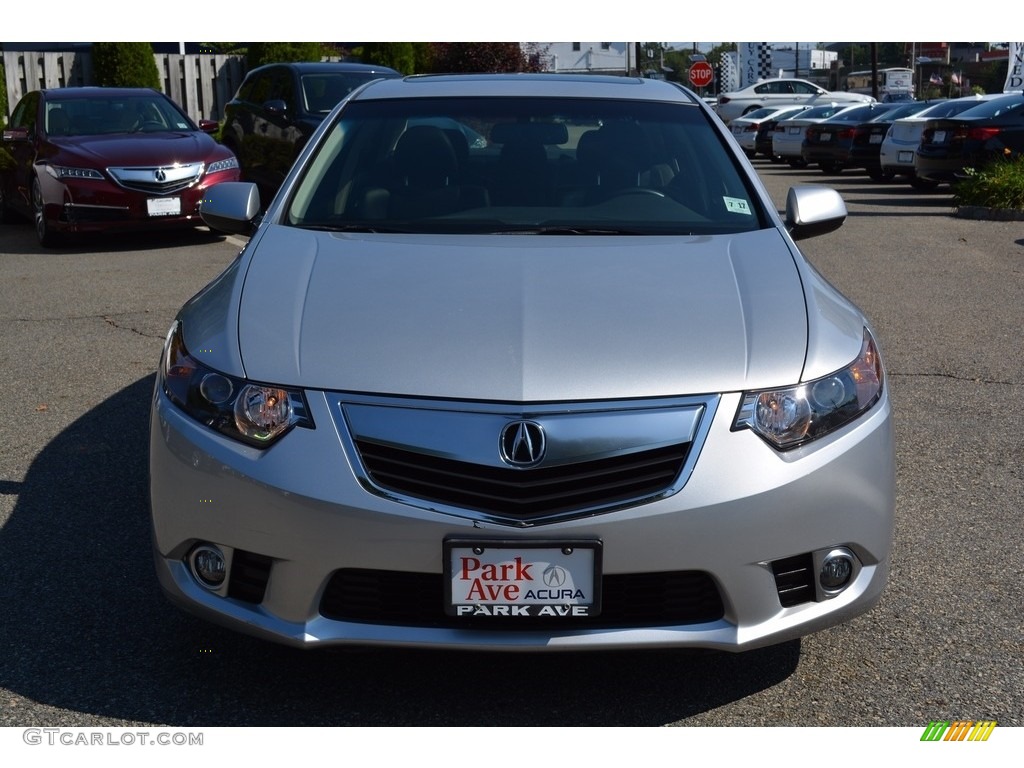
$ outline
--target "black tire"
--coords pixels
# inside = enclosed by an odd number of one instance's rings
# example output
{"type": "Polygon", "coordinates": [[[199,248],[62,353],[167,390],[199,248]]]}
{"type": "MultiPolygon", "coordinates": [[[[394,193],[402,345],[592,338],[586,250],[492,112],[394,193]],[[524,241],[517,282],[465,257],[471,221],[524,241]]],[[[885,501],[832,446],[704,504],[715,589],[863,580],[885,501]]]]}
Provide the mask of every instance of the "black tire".
{"type": "Polygon", "coordinates": [[[62,241],[61,236],[50,227],[46,220],[41,190],[38,179],[33,179],[32,188],[33,219],[39,244],[44,247],[53,247],[59,245],[62,241]]]}
{"type": "Polygon", "coordinates": [[[792,158],[787,160],[787,163],[793,168],[804,168],[807,166],[807,162],[802,159],[792,158]]]}
{"type": "Polygon", "coordinates": [[[818,164],[822,172],[828,174],[838,174],[842,172],[842,166],[838,163],[834,161],[823,161],[818,164]]]}
{"type": "Polygon", "coordinates": [[[746,115],[756,110],[762,108],[758,105],[753,105],[748,107],[743,111],[742,115],[746,115]]]}
{"type": "Polygon", "coordinates": [[[939,182],[934,180],[921,178],[916,175],[910,178],[910,185],[915,189],[921,191],[933,191],[939,186],[939,182]]]}
{"type": "Polygon", "coordinates": [[[877,182],[887,182],[893,180],[895,176],[895,172],[891,171],[873,168],[868,170],[868,174],[871,179],[877,182]]]}

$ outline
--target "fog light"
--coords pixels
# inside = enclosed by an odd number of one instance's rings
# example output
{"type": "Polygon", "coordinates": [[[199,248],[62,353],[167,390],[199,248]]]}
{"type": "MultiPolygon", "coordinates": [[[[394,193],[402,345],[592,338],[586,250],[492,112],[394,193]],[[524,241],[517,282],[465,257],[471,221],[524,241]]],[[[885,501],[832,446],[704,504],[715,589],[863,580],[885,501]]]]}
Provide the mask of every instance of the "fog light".
{"type": "Polygon", "coordinates": [[[202,585],[210,589],[216,589],[223,584],[226,574],[226,562],[223,554],[219,548],[210,544],[203,544],[194,549],[190,557],[190,563],[193,574],[202,585]]]}
{"type": "Polygon", "coordinates": [[[843,589],[849,584],[854,569],[852,555],[842,551],[836,551],[828,554],[823,560],[819,574],[819,581],[821,586],[825,591],[832,592],[843,589]]]}

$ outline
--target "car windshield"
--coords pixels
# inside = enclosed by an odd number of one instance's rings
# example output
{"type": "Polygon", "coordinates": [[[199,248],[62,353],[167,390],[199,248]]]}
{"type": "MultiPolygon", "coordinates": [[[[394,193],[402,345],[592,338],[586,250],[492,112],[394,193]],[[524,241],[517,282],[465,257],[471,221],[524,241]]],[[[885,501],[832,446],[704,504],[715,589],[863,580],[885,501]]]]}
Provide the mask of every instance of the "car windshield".
{"type": "Polygon", "coordinates": [[[325,135],[293,193],[283,220],[292,226],[345,231],[440,233],[626,234],[710,234],[748,231],[768,226],[768,219],[731,153],[704,113],[696,105],[623,100],[470,97],[351,101],[325,135]]]}
{"type": "Polygon", "coordinates": [[[925,110],[929,105],[925,102],[911,102],[877,115],[867,122],[888,122],[910,116],[914,115],[925,110]]]}
{"type": "Polygon", "coordinates": [[[962,112],[960,116],[966,118],[990,118],[1021,111],[1024,106],[1024,96],[1017,94],[997,98],[976,105],[962,112]]]}
{"type": "Polygon", "coordinates": [[[825,119],[830,118],[847,105],[831,104],[812,108],[796,115],[793,119],[825,119]]]}
{"type": "Polygon", "coordinates": [[[330,72],[306,74],[301,76],[302,93],[306,110],[311,113],[318,113],[327,114],[331,110],[353,90],[366,82],[383,77],[381,73],[353,71],[355,72],[330,72]]]}
{"type": "Polygon", "coordinates": [[[123,133],[182,131],[191,131],[196,129],[184,114],[179,111],[170,101],[157,95],[140,94],[123,96],[105,96],[93,98],[55,98],[46,100],[45,121],[45,132],[51,136],[80,136],[123,133]]]}

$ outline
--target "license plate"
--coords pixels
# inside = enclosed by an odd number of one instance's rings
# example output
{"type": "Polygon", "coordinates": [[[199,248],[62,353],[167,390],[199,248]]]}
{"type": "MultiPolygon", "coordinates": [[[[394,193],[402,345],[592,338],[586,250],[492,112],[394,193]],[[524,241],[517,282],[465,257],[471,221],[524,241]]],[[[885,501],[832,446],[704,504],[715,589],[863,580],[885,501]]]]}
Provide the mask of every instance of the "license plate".
{"type": "Polygon", "coordinates": [[[151,198],[146,200],[148,215],[152,217],[175,215],[180,215],[181,211],[181,201],[179,197],[168,197],[164,198],[151,198]]]}
{"type": "Polygon", "coordinates": [[[798,135],[802,133],[803,129],[800,127],[789,127],[787,132],[791,135],[798,135]]]}
{"type": "Polygon", "coordinates": [[[601,608],[600,584],[602,543],[596,540],[477,540],[453,539],[444,541],[444,560],[446,591],[445,613],[457,617],[474,617],[487,616],[549,618],[585,618],[599,615],[601,608]]]}
{"type": "Polygon", "coordinates": [[[869,136],[869,144],[880,144],[883,140],[883,136],[879,134],[869,136]]]}
{"type": "Polygon", "coordinates": [[[898,151],[898,162],[901,163],[912,164],[914,159],[914,153],[911,151],[898,151]]]}
{"type": "Polygon", "coordinates": [[[831,137],[831,133],[826,132],[819,134],[819,142],[825,142],[830,141],[831,137]]]}
{"type": "Polygon", "coordinates": [[[932,139],[932,143],[938,144],[945,143],[946,131],[934,131],[932,139]]]}

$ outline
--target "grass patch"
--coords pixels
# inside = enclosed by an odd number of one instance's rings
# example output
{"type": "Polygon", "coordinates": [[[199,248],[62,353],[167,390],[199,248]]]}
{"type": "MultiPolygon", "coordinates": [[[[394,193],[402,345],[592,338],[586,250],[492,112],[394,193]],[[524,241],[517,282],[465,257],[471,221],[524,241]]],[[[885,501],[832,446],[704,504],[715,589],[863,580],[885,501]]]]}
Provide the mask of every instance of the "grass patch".
{"type": "Polygon", "coordinates": [[[1024,209],[1024,154],[1011,158],[999,159],[976,170],[968,170],[969,177],[955,184],[954,195],[954,202],[960,206],[979,206],[1002,209],[1024,209]]]}

